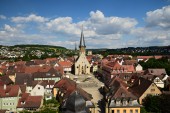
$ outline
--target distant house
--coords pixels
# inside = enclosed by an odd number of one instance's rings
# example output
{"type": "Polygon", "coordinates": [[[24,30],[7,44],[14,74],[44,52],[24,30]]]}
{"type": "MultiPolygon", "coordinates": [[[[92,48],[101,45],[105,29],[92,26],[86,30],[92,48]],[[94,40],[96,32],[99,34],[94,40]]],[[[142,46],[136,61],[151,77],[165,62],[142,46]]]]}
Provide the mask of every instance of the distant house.
{"type": "Polygon", "coordinates": [[[32,74],[26,73],[16,73],[14,77],[16,77],[14,79],[14,83],[17,85],[26,85],[26,92],[29,93],[32,91],[32,87],[33,79],[32,74]]]}
{"type": "Polygon", "coordinates": [[[136,65],[138,62],[135,60],[124,60],[123,65],[136,65]]]}
{"type": "Polygon", "coordinates": [[[40,71],[42,70],[36,71],[38,72],[33,73],[33,79],[36,80],[54,80],[56,82],[60,80],[62,75],[60,74],[62,73],[60,73],[56,70],[54,68],[50,68],[48,71],[42,72],[40,71]]]}
{"type": "Polygon", "coordinates": [[[138,63],[135,67],[135,69],[138,73],[139,72],[143,71],[143,67],[139,64],[138,63]]]}
{"type": "Polygon", "coordinates": [[[34,81],[32,84],[32,88],[31,92],[28,92],[32,95],[30,96],[42,96],[45,97],[43,98],[47,100],[52,99],[53,96],[52,91],[53,87],[55,83],[55,81],[53,80],[42,80],[40,81],[34,81]]]}
{"type": "Polygon", "coordinates": [[[43,96],[30,96],[30,94],[28,93],[23,93],[21,97],[18,102],[17,107],[17,111],[29,110],[30,111],[39,111],[43,104],[43,96]]]}
{"type": "Polygon", "coordinates": [[[166,75],[143,75],[143,78],[147,79],[148,80],[152,81],[154,83],[157,85],[157,87],[159,87],[159,88],[164,88],[165,85],[165,82],[163,82],[168,78],[165,77],[166,75]],[[165,78],[166,78],[166,79],[165,78]],[[164,79],[165,79],[165,80],[164,79]]]}
{"type": "Polygon", "coordinates": [[[30,91],[31,96],[43,96],[44,98],[45,91],[45,87],[43,85],[42,83],[41,85],[42,81],[39,82],[39,83],[34,86],[31,92],[30,91]]]}
{"type": "Polygon", "coordinates": [[[96,62],[94,62],[91,67],[91,72],[94,72],[92,73],[97,72],[98,68],[98,63],[96,62]]]}
{"type": "Polygon", "coordinates": [[[65,73],[73,71],[72,70],[72,62],[68,61],[59,61],[58,65],[61,66],[61,67],[64,72],[65,73]]]}
{"type": "Polygon", "coordinates": [[[156,85],[156,84],[151,81],[141,77],[137,79],[134,83],[132,87],[130,87],[130,89],[133,93],[134,94],[139,98],[139,103],[142,104],[143,99],[148,95],[160,95],[161,93],[161,92],[157,86],[156,85]]]}
{"type": "Polygon", "coordinates": [[[166,70],[163,68],[158,68],[152,69],[154,68],[149,68],[143,73],[145,74],[158,75],[167,75],[166,70]]]}
{"type": "Polygon", "coordinates": [[[12,85],[8,86],[4,85],[5,86],[0,86],[0,109],[5,109],[11,112],[15,112],[17,111],[16,107],[17,109],[18,99],[19,101],[19,96],[21,92],[19,85],[12,85]]]}
{"type": "Polygon", "coordinates": [[[107,63],[102,66],[102,74],[103,76],[106,80],[111,78],[115,75],[121,73],[133,73],[135,70],[133,65],[120,65],[116,60],[115,62],[111,62],[107,63]]]}
{"type": "Polygon", "coordinates": [[[141,61],[145,61],[145,62],[149,60],[151,58],[155,58],[152,56],[137,56],[137,62],[141,61]]]}

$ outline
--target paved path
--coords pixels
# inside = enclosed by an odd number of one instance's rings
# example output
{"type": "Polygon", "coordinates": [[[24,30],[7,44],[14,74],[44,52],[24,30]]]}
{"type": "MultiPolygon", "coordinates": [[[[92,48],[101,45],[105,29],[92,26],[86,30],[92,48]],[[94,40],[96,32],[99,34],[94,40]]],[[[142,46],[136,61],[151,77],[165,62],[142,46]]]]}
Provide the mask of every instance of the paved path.
{"type": "MultiPolygon", "coordinates": [[[[103,100],[103,96],[100,92],[99,89],[104,86],[104,84],[98,80],[98,79],[93,76],[95,75],[90,74],[92,75],[84,75],[76,76],[77,78],[78,76],[77,82],[78,80],[78,85],[84,90],[90,94],[91,94],[93,98],[92,100],[96,106],[96,110],[95,110],[96,112],[94,113],[102,113],[101,110],[101,104],[99,107],[99,103],[100,105],[102,98],[103,100]]],[[[75,75],[73,75],[69,74],[71,79],[74,79],[75,78],[75,75]]]]}

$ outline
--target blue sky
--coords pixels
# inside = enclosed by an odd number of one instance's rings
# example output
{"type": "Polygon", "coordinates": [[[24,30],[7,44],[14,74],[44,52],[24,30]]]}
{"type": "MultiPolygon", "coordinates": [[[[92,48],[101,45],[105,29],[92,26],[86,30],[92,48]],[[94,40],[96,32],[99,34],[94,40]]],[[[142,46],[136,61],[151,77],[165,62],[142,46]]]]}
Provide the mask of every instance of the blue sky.
{"type": "Polygon", "coordinates": [[[41,44],[63,46],[67,48],[74,48],[75,42],[78,44],[80,39],[81,27],[83,24],[84,28],[84,32],[87,48],[120,48],[127,47],[150,46],[160,46],[169,45],[170,39],[170,0],[0,0],[0,45],[30,44],[41,44]]]}

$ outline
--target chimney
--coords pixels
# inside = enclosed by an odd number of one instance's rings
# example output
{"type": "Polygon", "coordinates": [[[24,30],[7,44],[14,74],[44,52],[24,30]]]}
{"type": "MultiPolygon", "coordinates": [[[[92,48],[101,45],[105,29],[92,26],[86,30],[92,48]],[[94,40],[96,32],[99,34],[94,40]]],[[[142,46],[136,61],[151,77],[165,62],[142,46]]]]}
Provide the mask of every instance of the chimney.
{"type": "Polygon", "coordinates": [[[139,86],[141,83],[140,78],[139,80],[139,86]]]}
{"type": "Polygon", "coordinates": [[[6,84],[4,84],[4,90],[6,90],[6,84]]]}

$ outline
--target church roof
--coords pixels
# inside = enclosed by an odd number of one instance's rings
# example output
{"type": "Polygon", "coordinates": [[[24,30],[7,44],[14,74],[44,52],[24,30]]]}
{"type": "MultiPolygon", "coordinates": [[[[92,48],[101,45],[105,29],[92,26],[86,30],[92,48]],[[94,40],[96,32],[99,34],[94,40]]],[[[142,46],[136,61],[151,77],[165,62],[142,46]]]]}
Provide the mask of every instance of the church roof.
{"type": "Polygon", "coordinates": [[[79,47],[86,47],[85,44],[84,36],[83,31],[83,29],[82,29],[80,41],[80,43],[79,47]]]}
{"type": "Polygon", "coordinates": [[[87,113],[85,112],[86,102],[82,96],[76,91],[74,91],[69,97],[66,102],[66,109],[71,112],[77,113],[81,112],[79,113],[83,112],[81,113],[87,113]]]}

